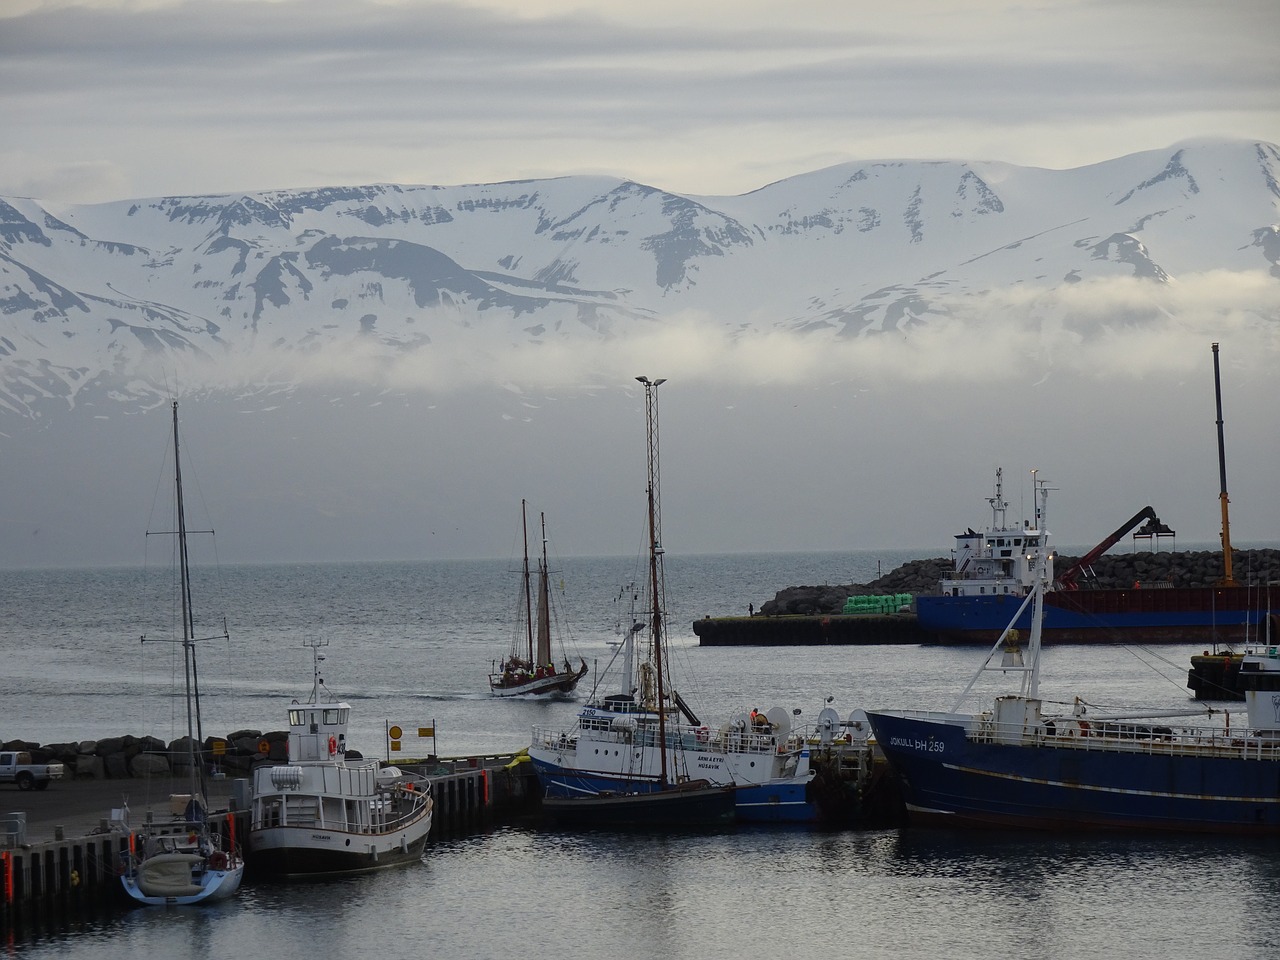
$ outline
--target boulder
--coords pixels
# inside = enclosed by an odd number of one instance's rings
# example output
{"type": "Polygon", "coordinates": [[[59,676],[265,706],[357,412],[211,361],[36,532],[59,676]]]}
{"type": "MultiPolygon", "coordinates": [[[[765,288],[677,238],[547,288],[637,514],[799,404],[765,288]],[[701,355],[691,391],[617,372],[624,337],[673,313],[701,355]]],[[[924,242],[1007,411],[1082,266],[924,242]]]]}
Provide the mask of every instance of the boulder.
{"type": "Polygon", "coordinates": [[[112,754],[120,753],[124,748],[124,737],[110,737],[98,740],[94,745],[94,754],[100,757],[105,757],[112,754]]]}
{"type": "Polygon", "coordinates": [[[107,776],[104,760],[95,754],[89,753],[78,755],[75,760],[74,771],[74,777],[82,779],[103,779],[107,776]]]}
{"type": "Polygon", "coordinates": [[[164,755],[153,753],[139,753],[130,760],[128,766],[131,777],[144,779],[167,778],[172,774],[170,764],[164,755]]]}
{"type": "Polygon", "coordinates": [[[123,779],[129,777],[129,762],[124,752],[120,751],[101,757],[105,770],[108,779],[123,779]]]}

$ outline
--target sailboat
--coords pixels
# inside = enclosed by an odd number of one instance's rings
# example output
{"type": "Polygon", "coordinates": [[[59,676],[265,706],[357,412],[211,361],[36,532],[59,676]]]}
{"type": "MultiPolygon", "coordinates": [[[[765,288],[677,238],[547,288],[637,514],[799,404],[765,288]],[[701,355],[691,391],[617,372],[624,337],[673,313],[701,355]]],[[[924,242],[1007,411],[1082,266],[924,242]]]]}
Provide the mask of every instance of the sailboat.
{"type": "Polygon", "coordinates": [[[640,377],[646,393],[646,424],[648,441],[646,619],[633,618],[609,666],[619,682],[615,692],[592,696],[569,730],[534,727],[529,753],[544,789],[544,809],[554,817],[582,822],[626,823],[716,823],[735,818],[768,819],[813,819],[807,788],[812,776],[807,742],[791,725],[790,714],[778,707],[757,718],[738,717],[715,733],[702,723],[672,684],[669,666],[661,520],[656,389],[665,380],[640,377]]]}
{"type": "Polygon", "coordinates": [[[1269,645],[1244,656],[1239,677],[1246,699],[1247,724],[1196,725],[1172,722],[1207,710],[1100,712],[1078,697],[1055,713],[1039,693],[1041,644],[1049,554],[1044,523],[1047,488],[1037,481],[1037,509],[1034,584],[1022,607],[1031,606],[1031,629],[1026,658],[993,661],[1022,610],[1018,612],[950,713],[903,710],[868,711],[875,738],[897,775],[910,819],[924,823],[1057,829],[1134,829],[1280,836],[1280,649],[1269,645]],[[985,669],[1021,674],[1018,692],[996,698],[992,709],[973,714],[959,712],[961,704],[985,669]]]}
{"type": "MultiPolygon", "coordinates": [[[[129,832],[129,846],[120,876],[125,892],[135,901],[150,905],[184,905],[225,900],[235,894],[242,881],[245,863],[233,839],[224,850],[220,836],[210,831],[204,769],[196,753],[196,742],[204,738],[199,723],[199,695],[195,648],[195,635],[179,447],[178,403],[172,405],[179,579],[186,700],[188,767],[191,779],[189,795],[171,798],[172,821],[166,824],[149,821],[145,833],[129,832]]],[[[127,829],[127,818],[116,817],[127,829]]]]}
{"type": "Polygon", "coordinates": [[[489,675],[490,690],[494,695],[503,697],[527,695],[571,694],[589,669],[585,659],[580,658],[580,665],[574,668],[561,650],[562,666],[557,668],[552,655],[552,623],[548,565],[546,547],[545,515],[541,515],[542,533],[542,554],[538,567],[536,621],[534,615],[528,545],[526,501],[522,500],[522,527],[524,546],[523,575],[523,637],[517,636],[508,655],[489,675]]]}

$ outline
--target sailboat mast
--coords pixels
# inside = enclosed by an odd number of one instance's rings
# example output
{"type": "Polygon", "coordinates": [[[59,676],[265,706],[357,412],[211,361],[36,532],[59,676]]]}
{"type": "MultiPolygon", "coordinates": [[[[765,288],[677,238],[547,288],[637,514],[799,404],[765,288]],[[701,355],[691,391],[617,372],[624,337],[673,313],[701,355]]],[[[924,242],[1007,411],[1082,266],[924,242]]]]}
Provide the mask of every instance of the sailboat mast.
{"type": "Polygon", "coordinates": [[[172,404],[175,474],[175,501],[176,505],[180,580],[180,598],[183,634],[184,672],[186,687],[188,737],[192,738],[197,732],[202,743],[203,738],[200,720],[198,683],[194,644],[194,632],[186,525],[181,470],[181,459],[179,446],[178,405],[176,399],[172,404]],[[194,726],[192,710],[193,699],[195,706],[194,726]]]}
{"type": "Polygon", "coordinates": [[[547,556],[547,539],[545,531],[545,514],[540,514],[542,551],[539,570],[536,647],[537,657],[535,664],[541,666],[550,665],[552,661],[549,588],[549,566],[547,556]]]}
{"type": "Polygon", "coordinates": [[[665,699],[664,629],[663,582],[661,567],[662,548],[661,539],[659,476],[659,438],[657,416],[657,387],[666,381],[662,378],[651,380],[643,375],[635,378],[644,385],[646,401],[647,455],[647,496],[650,554],[649,558],[652,606],[651,615],[651,629],[657,688],[657,704],[659,728],[660,782],[664,787],[669,783],[666,758],[665,699]]]}
{"type": "Polygon", "coordinates": [[[532,607],[527,528],[527,517],[526,500],[522,498],[523,567],[523,583],[526,612],[525,622],[526,626],[526,634],[527,660],[531,665],[534,661],[534,649],[532,607]]]}
{"type": "Polygon", "coordinates": [[[1220,480],[1221,536],[1223,555],[1223,578],[1221,582],[1223,586],[1236,586],[1233,574],[1233,561],[1229,527],[1228,505],[1229,501],[1227,489],[1225,459],[1225,448],[1219,366],[1219,344],[1215,342],[1212,346],[1217,420],[1216,421],[1220,480]]]}

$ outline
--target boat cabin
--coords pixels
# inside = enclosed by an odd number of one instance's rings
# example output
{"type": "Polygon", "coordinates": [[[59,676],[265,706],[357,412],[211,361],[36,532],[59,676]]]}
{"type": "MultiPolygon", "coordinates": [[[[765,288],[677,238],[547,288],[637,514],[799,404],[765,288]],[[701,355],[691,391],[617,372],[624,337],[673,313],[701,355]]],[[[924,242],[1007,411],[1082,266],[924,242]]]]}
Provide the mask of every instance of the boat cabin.
{"type": "Polygon", "coordinates": [[[320,704],[316,703],[299,704],[295,701],[289,708],[289,726],[288,755],[291,762],[328,761],[343,757],[347,751],[346,742],[350,711],[350,705],[344,702],[320,704]]]}

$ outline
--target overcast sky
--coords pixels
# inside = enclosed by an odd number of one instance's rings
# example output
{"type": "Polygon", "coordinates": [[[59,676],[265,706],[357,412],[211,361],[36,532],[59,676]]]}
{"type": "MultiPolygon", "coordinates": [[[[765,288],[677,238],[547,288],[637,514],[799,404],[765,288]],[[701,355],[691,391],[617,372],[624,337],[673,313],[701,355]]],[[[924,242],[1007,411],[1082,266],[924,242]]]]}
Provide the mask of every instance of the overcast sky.
{"type": "Polygon", "coordinates": [[[583,0],[278,0],[0,0],[0,192],[59,202],[378,182],[452,184],[589,173],[628,177],[677,192],[707,195],[743,193],[775,180],[849,159],[961,157],[1067,169],[1200,136],[1280,140],[1280,5],[1273,0],[1232,0],[1224,4],[1168,0],[804,0],[646,0],[612,4],[583,0]]]}
{"type": "MultiPolygon", "coordinates": [[[[1063,169],[1206,137],[1280,142],[1280,4],[1273,0],[881,0],[708,0],[431,2],[427,0],[0,0],[0,193],[59,203],[372,183],[459,184],[589,173],[627,177],[681,194],[730,195],[843,161],[889,158],[993,160],[1063,169]]],[[[643,496],[642,410],[633,374],[664,376],[663,452],[669,547],[684,552],[914,547],[941,555],[966,525],[984,525],[993,468],[1003,465],[1016,506],[1033,466],[1054,482],[1062,543],[1091,545],[1148,502],[1189,541],[1212,541],[1219,532],[1209,342],[1222,339],[1236,542],[1277,540],[1277,282],[1263,271],[1178,278],[1160,323],[1113,330],[1105,302],[1087,350],[1031,318],[1023,290],[997,291],[977,323],[940,325],[907,341],[865,340],[848,347],[856,364],[803,340],[767,346],[746,364],[709,330],[669,316],[653,341],[573,350],[557,382],[532,383],[485,352],[442,354],[440,370],[493,366],[492,384],[374,384],[367,394],[312,405],[312,420],[288,407],[251,417],[192,403],[193,436],[216,448],[208,483],[228,499],[213,511],[239,560],[505,555],[520,497],[549,512],[564,555],[625,552],[635,545],[615,528],[643,496]]],[[[41,425],[6,441],[0,476],[9,504],[0,519],[0,565],[128,560],[136,555],[140,452],[166,433],[163,409],[147,419],[88,410],[80,422],[41,425]]],[[[1103,283],[1062,294],[1107,300],[1103,283]]]]}

